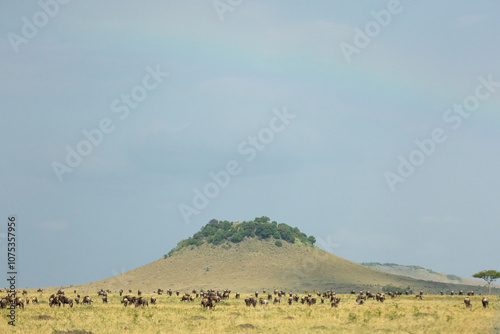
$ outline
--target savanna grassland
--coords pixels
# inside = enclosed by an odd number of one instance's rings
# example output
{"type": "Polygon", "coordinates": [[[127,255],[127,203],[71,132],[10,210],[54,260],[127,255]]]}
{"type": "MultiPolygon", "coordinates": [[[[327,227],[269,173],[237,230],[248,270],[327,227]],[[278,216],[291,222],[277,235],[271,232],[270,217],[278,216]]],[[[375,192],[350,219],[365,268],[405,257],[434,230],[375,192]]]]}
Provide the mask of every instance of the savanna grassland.
{"type": "MultiPolygon", "coordinates": [[[[124,306],[118,293],[108,294],[109,303],[104,305],[96,293],[90,295],[94,302],[91,306],[76,305],[72,308],[55,306],[49,307],[48,298],[54,291],[45,293],[29,292],[30,297],[39,297],[39,305],[28,304],[24,309],[17,310],[16,327],[7,325],[7,310],[0,310],[3,316],[0,325],[0,333],[86,333],[238,333],[364,333],[382,332],[405,333],[500,333],[500,297],[490,296],[490,305],[485,310],[481,304],[481,296],[471,296],[472,308],[466,308],[463,302],[464,296],[450,296],[424,295],[422,300],[418,300],[413,296],[397,296],[393,299],[389,298],[382,303],[369,299],[363,306],[355,303],[356,295],[339,295],[342,299],[338,308],[332,308],[329,303],[312,305],[297,303],[289,305],[284,301],[288,298],[282,297],[282,304],[251,307],[245,306],[244,299],[249,293],[242,294],[240,299],[236,299],[233,292],[228,300],[220,301],[213,310],[203,309],[200,305],[201,297],[192,302],[180,302],[181,297],[164,295],[158,297],[158,304],[145,307],[124,306]]],[[[76,294],[67,292],[68,297],[74,298],[76,294]]],[[[142,294],[149,299],[154,294],[142,294]]]]}

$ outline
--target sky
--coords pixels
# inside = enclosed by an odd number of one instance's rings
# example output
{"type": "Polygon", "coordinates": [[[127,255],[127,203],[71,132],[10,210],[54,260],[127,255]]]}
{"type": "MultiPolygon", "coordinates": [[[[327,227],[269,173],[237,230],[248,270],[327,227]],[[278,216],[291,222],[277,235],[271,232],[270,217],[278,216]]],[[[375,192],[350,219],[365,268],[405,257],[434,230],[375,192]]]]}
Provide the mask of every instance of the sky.
{"type": "Polygon", "coordinates": [[[147,1],[93,1],[44,0],[38,1],[0,1],[0,221],[0,267],[7,272],[7,222],[15,216],[17,286],[57,286],[98,281],[156,260],[212,220],[247,221],[264,215],[315,236],[319,247],[354,262],[383,262],[422,266],[436,271],[469,277],[480,269],[500,269],[500,205],[500,154],[500,85],[499,2],[457,1],[265,1],[261,0],[147,1]]]}

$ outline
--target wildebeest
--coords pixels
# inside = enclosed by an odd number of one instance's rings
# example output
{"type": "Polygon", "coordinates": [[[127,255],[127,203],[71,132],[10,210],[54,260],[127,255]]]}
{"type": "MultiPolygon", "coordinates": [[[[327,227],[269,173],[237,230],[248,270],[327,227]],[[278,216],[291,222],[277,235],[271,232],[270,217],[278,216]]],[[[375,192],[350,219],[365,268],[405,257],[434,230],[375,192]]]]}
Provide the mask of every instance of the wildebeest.
{"type": "Polygon", "coordinates": [[[210,310],[211,309],[216,306],[213,303],[212,299],[206,297],[202,299],[201,304],[204,307],[202,308],[207,308],[207,306],[210,310]]]}
{"type": "Polygon", "coordinates": [[[106,303],[107,305],[108,301],[107,295],[102,297],[103,304],[106,303]]]}
{"type": "Polygon", "coordinates": [[[148,306],[148,302],[146,298],[142,297],[138,297],[140,298],[137,298],[135,305],[135,307],[142,306],[148,306]]]}
{"type": "Polygon", "coordinates": [[[64,308],[65,304],[67,304],[71,307],[73,307],[73,301],[72,299],[62,295],[58,297],[60,302],[63,306],[64,308]]]}
{"type": "Polygon", "coordinates": [[[157,300],[156,297],[152,296],[151,299],[151,304],[154,305],[155,305],[157,300]]]}
{"type": "Polygon", "coordinates": [[[275,297],[273,303],[273,304],[280,303],[280,297],[275,297]]]}
{"type": "Polygon", "coordinates": [[[79,296],[75,297],[74,301],[75,301],[76,304],[80,304],[80,296],[78,295],[79,296]]]}
{"type": "Polygon", "coordinates": [[[268,300],[264,299],[265,298],[260,298],[259,303],[262,305],[266,305],[267,307],[268,303],[268,300]]]}
{"type": "Polygon", "coordinates": [[[422,301],[422,294],[416,294],[415,297],[421,299],[422,301]]]}
{"type": "Polygon", "coordinates": [[[0,309],[6,308],[8,303],[9,303],[7,299],[6,298],[2,298],[0,301],[0,309]]]}
{"type": "Polygon", "coordinates": [[[14,303],[14,307],[17,307],[25,309],[24,308],[24,299],[20,297],[16,297],[14,303]]]}
{"type": "Polygon", "coordinates": [[[121,297],[123,293],[123,289],[122,288],[119,292],[119,294],[121,297]]]}
{"type": "Polygon", "coordinates": [[[488,305],[489,303],[489,300],[485,297],[483,297],[482,300],[482,304],[485,309],[488,305]]]}
{"type": "Polygon", "coordinates": [[[464,303],[467,308],[471,307],[471,304],[470,299],[471,298],[467,297],[464,299],[464,303]]]}
{"type": "Polygon", "coordinates": [[[291,305],[292,305],[293,298],[292,297],[288,297],[288,304],[291,305]]]}
{"type": "Polygon", "coordinates": [[[86,304],[91,305],[92,301],[90,297],[90,295],[89,297],[88,295],[84,297],[82,301],[82,304],[86,304]]]}
{"type": "Polygon", "coordinates": [[[138,296],[141,296],[142,295],[142,291],[140,290],[138,290],[138,296]]]}
{"type": "Polygon", "coordinates": [[[38,304],[38,298],[37,297],[33,297],[32,299],[32,303],[35,304],[35,303],[38,304]]]}
{"type": "Polygon", "coordinates": [[[235,296],[236,299],[239,299],[240,297],[240,293],[236,293],[235,296]]]}
{"type": "Polygon", "coordinates": [[[23,296],[27,294],[28,293],[27,290],[23,290],[22,293],[23,296]]]}
{"type": "Polygon", "coordinates": [[[59,306],[61,305],[61,303],[59,299],[59,295],[55,296],[56,295],[52,295],[49,299],[49,306],[51,307],[56,305],[59,306]]]}
{"type": "Polygon", "coordinates": [[[255,307],[257,303],[257,299],[255,297],[251,296],[246,298],[245,299],[246,306],[251,306],[253,305],[255,307]]]}
{"type": "Polygon", "coordinates": [[[37,288],[37,292],[43,292],[43,289],[39,288],[38,290],[37,288]]]}

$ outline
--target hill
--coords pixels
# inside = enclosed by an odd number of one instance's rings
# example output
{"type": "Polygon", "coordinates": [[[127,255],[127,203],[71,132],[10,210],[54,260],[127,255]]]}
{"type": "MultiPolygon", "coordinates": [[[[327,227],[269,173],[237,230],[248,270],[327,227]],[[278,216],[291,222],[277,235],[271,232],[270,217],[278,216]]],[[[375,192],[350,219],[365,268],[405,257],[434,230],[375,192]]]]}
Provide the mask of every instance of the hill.
{"type": "Polygon", "coordinates": [[[171,251],[162,258],[140,267],[110,278],[74,287],[82,291],[95,291],[100,288],[113,290],[126,289],[149,291],[159,288],[186,291],[211,288],[245,292],[267,290],[276,288],[288,291],[319,290],[333,290],[339,293],[346,293],[352,289],[376,291],[394,289],[432,292],[456,290],[481,290],[477,286],[455,285],[427,281],[385,273],[360,265],[324,251],[313,245],[315,238],[307,236],[295,228],[269,221],[265,217],[244,223],[226,223],[213,220],[192,237],[182,241],[171,251]],[[280,234],[273,233],[274,227],[280,234]],[[214,237],[226,232],[222,237],[214,237]]]}
{"type": "MultiPolygon", "coordinates": [[[[391,263],[363,262],[361,265],[380,271],[391,274],[405,276],[421,280],[431,281],[452,284],[463,284],[475,286],[485,286],[486,284],[484,280],[480,280],[453,275],[434,271],[420,266],[410,265],[402,265],[391,263]]],[[[500,286],[496,285],[494,286],[500,287],[500,286]]]]}

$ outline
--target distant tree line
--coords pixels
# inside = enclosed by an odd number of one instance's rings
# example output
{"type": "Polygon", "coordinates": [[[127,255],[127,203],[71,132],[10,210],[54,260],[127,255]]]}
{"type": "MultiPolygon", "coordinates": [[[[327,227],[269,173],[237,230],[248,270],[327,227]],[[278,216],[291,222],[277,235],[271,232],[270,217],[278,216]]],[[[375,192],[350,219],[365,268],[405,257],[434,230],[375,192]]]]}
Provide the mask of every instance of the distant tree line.
{"type": "Polygon", "coordinates": [[[279,224],[275,221],[270,222],[269,217],[263,216],[252,221],[234,222],[224,221],[220,221],[213,219],[198,232],[192,236],[179,242],[176,247],[163,257],[167,258],[171,256],[176,252],[185,247],[194,246],[199,246],[205,243],[209,244],[218,245],[226,242],[237,243],[241,242],[246,238],[256,238],[260,240],[273,239],[278,247],[282,246],[282,240],[289,243],[295,243],[298,239],[301,243],[313,245],[316,241],[315,236],[308,236],[296,227],[292,227],[283,223],[279,224]]]}

